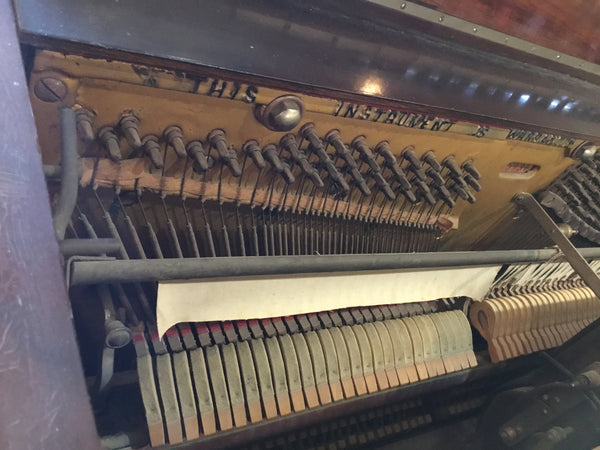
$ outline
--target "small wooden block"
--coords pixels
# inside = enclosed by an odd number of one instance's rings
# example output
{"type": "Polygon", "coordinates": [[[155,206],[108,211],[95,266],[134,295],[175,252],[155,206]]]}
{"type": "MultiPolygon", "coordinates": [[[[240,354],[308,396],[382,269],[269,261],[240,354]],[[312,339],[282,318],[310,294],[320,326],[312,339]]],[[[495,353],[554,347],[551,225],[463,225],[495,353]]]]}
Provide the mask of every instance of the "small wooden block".
{"type": "Polygon", "coordinates": [[[198,402],[198,409],[200,413],[200,420],[204,435],[210,435],[216,432],[216,419],[214,407],[204,355],[203,348],[201,347],[190,352],[190,358],[191,366],[194,382],[195,390],[198,402]]]}
{"type": "Polygon", "coordinates": [[[378,321],[373,324],[381,343],[383,351],[384,369],[390,387],[397,387],[400,383],[395,366],[394,350],[390,335],[386,327],[382,321],[378,321]]]}
{"type": "MultiPolygon", "coordinates": [[[[334,343],[339,366],[339,376],[345,398],[353,398],[356,394],[352,377],[352,368],[348,349],[345,340],[341,331],[342,326],[338,328],[334,327],[329,330],[331,336],[334,343]]],[[[320,330],[319,334],[324,331],[326,330],[320,330]]]]}
{"type": "Polygon", "coordinates": [[[415,365],[420,381],[429,378],[429,374],[424,359],[423,341],[419,331],[418,327],[413,318],[407,317],[408,318],[401,319],[408,331],[412,342],[415,365]]]}
{"type": "Polygon", "coordinates": [[[303,333],[299,333],[292,336],[292,340],[298,360],[303,389],[307,407],[312,408],[319,406],[318,392],[317,392],[311,356],[303,333]]]}
{"type": "Polygon", "coordinates": [[[250,342],[250,346],[254,360],[261,397],[265,415],[269,419],[277,416],[277,405],[275,399],[275,393],[273,385],[273,379],[271,375],[271,367],[264,343],[262,339],[252,339],[250,342]]]}
{"type": "Polygon", "coordinates": [[[298,412],[302,411],[306,408],[299,365],[298,361],[292,340],[289,335],[279,336],[279,342],[287,375],[288,388],[294,411],[298,412]]]}
{"type": "Polygon", "coordinates": [[[199,427],[196,406],[195,396],[193,391],[187,352],[183,351],[172,355],[175,378],[179,401],[181,413],[183,421],[186,440],[194,440],[199,438],[199,427]]]}
{"type": "Polygon", "coordinates": [[[255,423],[262,420],[262,413],[261,402],[257,379],[251,350],[247,341],[244,341],[236,344],[236,348],[244,389],[246,403],[251,423],[255,423]]]}
{"type": "Polygon", "coordinates": [[[377,382],[378,390],[388,389],[390,387],[386,371],[386,363],[383,346],[377,330],[373,324],[382,322],[375,322],[362,325],[368,339],[369,345],[372,351],[374,374],[377,382]]]}
{"type": "Polygon", "coordinates": [[[264,342],[269,361],[268,367],[270,367],[273,378],[273,385],[280,415],[286,415],[291,413],[291,409],[290,396],[287,382],[286,369],[280,347],[277,338],[266,338],[264,342]]]}
{"type": "Polygon", "coordinates": [[[363,372],[362,362],[360,350],[356,337],[351,327],[345,326],[340,328],[344,340],[347,348],[350,359],[350,365],[352,373],[352,378],[357,395],[363,395],[368,393],[365,378],[363,372]]]}
{"type": "Polygon", "coordinates": [[[137,358],[137,370],[140,389],[144,406],[148,427],[151,447],[156,447],[166,444],[165,438],[163,420],[156,388],[152,363],[152,358],[148,352],[144,355],[137,358]]]}
{"type": "Polygon", "coordinates": [[[351,327],[356,337],[359,346],[362,364],[363,374],[368,393],[373,393],[378,391],[378,387],[374,369],[374,362],[372,349],[363,325],[356,325],[351,327]]]}
{"type": "Polygon", "coordinates": [[[231,343],[222,346],[222,355],[229,395],[231,408],[235,427],[241,427],[247,425],[246,408],[246,400],[244,395],[240,373],[239,363],[237,358],[235,344],[231,343]]]}
{"type": "Polygon", "coordinates": [[[315,383],[321,404],[326,404],[331,403],[332,399],[329,387],[327,367],[325,360],[322,345],[316,332],[312,331],[313,332],[306,333],[304,337],[309,350],[315,377],[315,383]]]}
{"type": "Polygon", "coordinates": [[[167,439],[169,444],[175,444],[183,442],[183,434],[181,424],[181,419],[174,381],[170,354],[162,354],[156,356],[156,367],[160,391],[160,396],[162,401],[167,431],[167,439]]]}

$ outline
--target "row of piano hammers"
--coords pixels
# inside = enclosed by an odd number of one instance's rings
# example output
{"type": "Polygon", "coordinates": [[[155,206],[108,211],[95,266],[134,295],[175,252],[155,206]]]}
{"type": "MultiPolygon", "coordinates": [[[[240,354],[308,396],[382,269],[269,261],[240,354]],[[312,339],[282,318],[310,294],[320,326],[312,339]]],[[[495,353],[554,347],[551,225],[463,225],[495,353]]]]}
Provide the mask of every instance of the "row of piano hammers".
{"type": "Polygon", "coordinates": [[[600,302],[592,290],[586,287],[566,289],[501,297],[473,303],[470,309],[471,322],[487,341],[489,353],[493,363],[561,345],[592,322],[600,317],[600,302]]]}
{"type": "MultiPolygon", "coordinates": [[[[153,355],[146,350],[138,351],[137,369],[152,445],[174,444],[268,419],[371,393],[472,367],[477,364],[473,351],[471,329],[466,317],[461,311],[452,310],[397,319],[389,319],[246,340],[153,355]]],[[[137,340],[136,349],[148,344],[137,340]]]]}

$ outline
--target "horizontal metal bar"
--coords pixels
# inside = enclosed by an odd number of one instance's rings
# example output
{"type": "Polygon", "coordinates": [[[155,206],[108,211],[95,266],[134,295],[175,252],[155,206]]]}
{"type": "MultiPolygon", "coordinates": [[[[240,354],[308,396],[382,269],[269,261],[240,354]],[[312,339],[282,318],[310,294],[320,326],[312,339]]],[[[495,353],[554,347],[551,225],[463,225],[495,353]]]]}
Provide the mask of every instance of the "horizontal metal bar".
{"type": "Polygon", "coordinates": [[[120,251],[121,247],[121,243],[118,239],[110,238],[99,238],[95,239],[67,239],[59,241],[59,249],[63,256],[68,257],[77,255],[80,256],[92,256],[104,254],[114,254],[120,251]]]}
{"type": "MultiPolygon", "coordinates": [[[[538,249],[536,250],[506,250],[475,252],[451,252],[347,255],[300,256],[189,258],[180,258],[145,260],[83,261],[73,261],[71,267],[71,285],[123,282],[137,282],[226,277],[335,272],[368,271],[495,265],[516,263],[542,262],[558,255],[557,249],[538,249]]],[[[600,258],[600,247],[580,249],[581,254],[587,258],[600,258]]]]}

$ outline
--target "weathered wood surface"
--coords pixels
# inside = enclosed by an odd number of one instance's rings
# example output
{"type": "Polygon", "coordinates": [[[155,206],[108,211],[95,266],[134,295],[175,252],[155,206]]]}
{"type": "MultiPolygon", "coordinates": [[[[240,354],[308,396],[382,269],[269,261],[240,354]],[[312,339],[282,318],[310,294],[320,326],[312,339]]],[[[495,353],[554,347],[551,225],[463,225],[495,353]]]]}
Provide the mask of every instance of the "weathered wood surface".
{"type": "Polygon", "coordinates": [[[85,386],[71,318],[71,312],[60,267],[58,249],[54,235],[34,126],[20,50],[15,31],[13,14],[9,0],[0,0],[0,96],[2,103],[0,110],[0,410],[0,448],[7,450],[44,449],[92,449],[100,447],[85,386]]]}

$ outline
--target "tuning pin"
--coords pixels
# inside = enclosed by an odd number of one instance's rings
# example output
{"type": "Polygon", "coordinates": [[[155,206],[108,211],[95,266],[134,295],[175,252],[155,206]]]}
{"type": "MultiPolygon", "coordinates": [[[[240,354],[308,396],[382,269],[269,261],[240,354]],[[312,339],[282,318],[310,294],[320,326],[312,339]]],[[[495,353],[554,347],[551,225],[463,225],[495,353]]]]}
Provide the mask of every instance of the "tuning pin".
{"type": "Polygon", "coordinates": [[[432,168],[431,168],[427,170],[426,174],[431,178],[432,182],[435,186],[444,186],[445,182],[444,178],[440,175],[440,173],[436,171],[432,168]]]}
{"type": "Polygon", "coordinates": [[[242,147],[242,151],[246,152],[251,158],[258,169],[264,169],[266,165],[265,161],[262,155],[261,150],[256,140],[248,140],[242,147]]]}
{"type": "Polygon", "coordinates": [[[432,206],[436,204],[436,201],[431,192],[428,186],[423,181],[419,180],[415,180],[415,184],[419,187],[420,190],[423,195],[423,198],[432,206]]]}
{"type": "Polygon", "coordinates": [[[431,168],[434,171],[439,173],[442,169],[442,167],[436,159],[433,150],[429,150],[429,151],[425,153],[422,157],[422,160],[426,162],[431,168]]]}
{"type": "Polygon", "coordinates": [[[437,190],[440,197],[446,204],[450,209],[454,208],[455,204],[455,202],[452,198],[451,194],[445,185],[436,185],[435,188],[437,190]]]}
{"type": "Polygon", "coordinates": [[[389,184],[385,179],[380,172],[373,172],[372,175],[377,185],[387,198],[392,201],[396,199],[396,196],[389,184]]]}
{"type": "Polygon", "coordinates": [[[358,166],[352,155],[350,151],[347,147],[342,141],[341,136],[339,130],[335,129],[330,131],[325,135],[325,139],[333,146],[339,156],[344,160],[346,164],[350,169],[359,167],[358,166]]]}
{"type": "Polygon", "coordinates": [[[459,185],[455,182],[450,185],[450,189],[457,193],[463,200],[469,200],[469,195],[468,191],[464,189],[459,185]]]}
{"type": "Polygon", "coordinates": [[[139,120],[133,113],[129,112],[124,112],[121,116],[119,120],[119,126],[122,132],[130,146],[135,150],[139,149],[142,145],[139,134],[138,130],[139,120]]]}
{"type": "Polygon", "coordinates": [[[464,162],[462,166],[462,168],[470,174],[475,180],[479,180],[481,179],[481,175],[475,167],[472,160],[467,160],[469,161],[464,162]]]}
{"type": "Polygon", "coordinates": [[[460,169],[452,156],[448,156],[442,161],[442,165],[447,168],[453,176],[458,177],[462,177],[462,172],[460,169]]]}
{"type": "Polygon", "coordinates": [[[282,162],[278,155],[277,148],[274,144],[267,144],[262,151],[262,155],[266,161],[267,161],[273,166],[274,170],[282,176],[287,184],[292,184],[295,180],[295,179],[288,164],[282,162]]]}
{"type": "Polygon", "coordinates": [[[475,178],[469,173],[467,173],[464,177],[465,182],[470,186],[477,192],[481,192],[481,186],[475,178]]]}
{"type": "Polygon", "coordinates": [[[280,141],[280,145],[288,151],[295,163],[299,165],[301,169],[317,187],[320,188],[324,187],[324,183],[320,177],[318,172],[308,161],[305,154],[299,149],[296,141],[294,135],[290,134],[286,134],[280,141]]]}
{"type": "Polygon", "coordinates": [[[314,128],[314,123],[307,123],[301,127],[299,132],[302,137],[309,141],[310,145],[314,147],[318,147],[323,145],[321,140],[317,134],[314,128]]]}
{"type": "Polygon", "coordinates": [[[141,140],[143,150],[150,160],[154,167],[161,170],[164,166],[158,141],[158,137],[154,135],[147,135],[141,140]]]}
{"type": "Polygon", "coordinates": [[[414,192],[411,187],[411,189],[403,190],[402,191],[407,200],[412,204],[418,203],[417,202],[417,198],[414,192]]]}
{"type": "Polygon", "coordinates": [[[182,159],[186,157],[187,155],[185,147],[182,129],[178,126],[170,126],[165,129],[163,134],[168,144],[174,149],[176,154],[178,158],[182,159]]]}
{"type": "Polygon", "coordinates": [[[282,162],[282,169],[283,169],[281,174],[287,184],[292,184],[295,182],[295,178],[292,173],[291,170],[290,166],[286,162],[282,162]]]}
{"type": "Polygon", "coordinates": [[[225,137],[225,132],[220,129],[215,129],[209,133],[208,140],[212,146],[216,148],[223,163],[229,167],[233,176],[236,177],[241,177],[241,168],[237,159],[237,155],[235,151],[228,148],[225,137]]]}
{"type": "Polygon", "coordinates": [[[414,147],[412,146],[407,146],[401,153],[402,157],[409,162],[412,167],[416,169],[422,169],[422,164],[421,162],[414,152],[414,147]]]}
{"type": "Polygon", "coordinates": [[[75,112],[76,117],[77,129],[79,137],[86,143],[91,143],[94,139],[93,124],[94,114],[89,110],[85,108],[78,108],[75,112]]]}
{"type": "Polygon", "coordinates": [[[120,147],[119,138],[112,127],[103,127],[98,131],[98,136],[103,146],[108,153],[109,157],[114,161],[119,162],[122,158],[120,147]]]}
{"type": "Polygon", "coordinates": [[[202,173],[208,170],[211,166],[209,158],[206,153],[202,144],[199,140],[193,140],[188,143],[185,148],[188,156],[192,159],[193,163],[194,170],[198,173],[202,173]]]}

